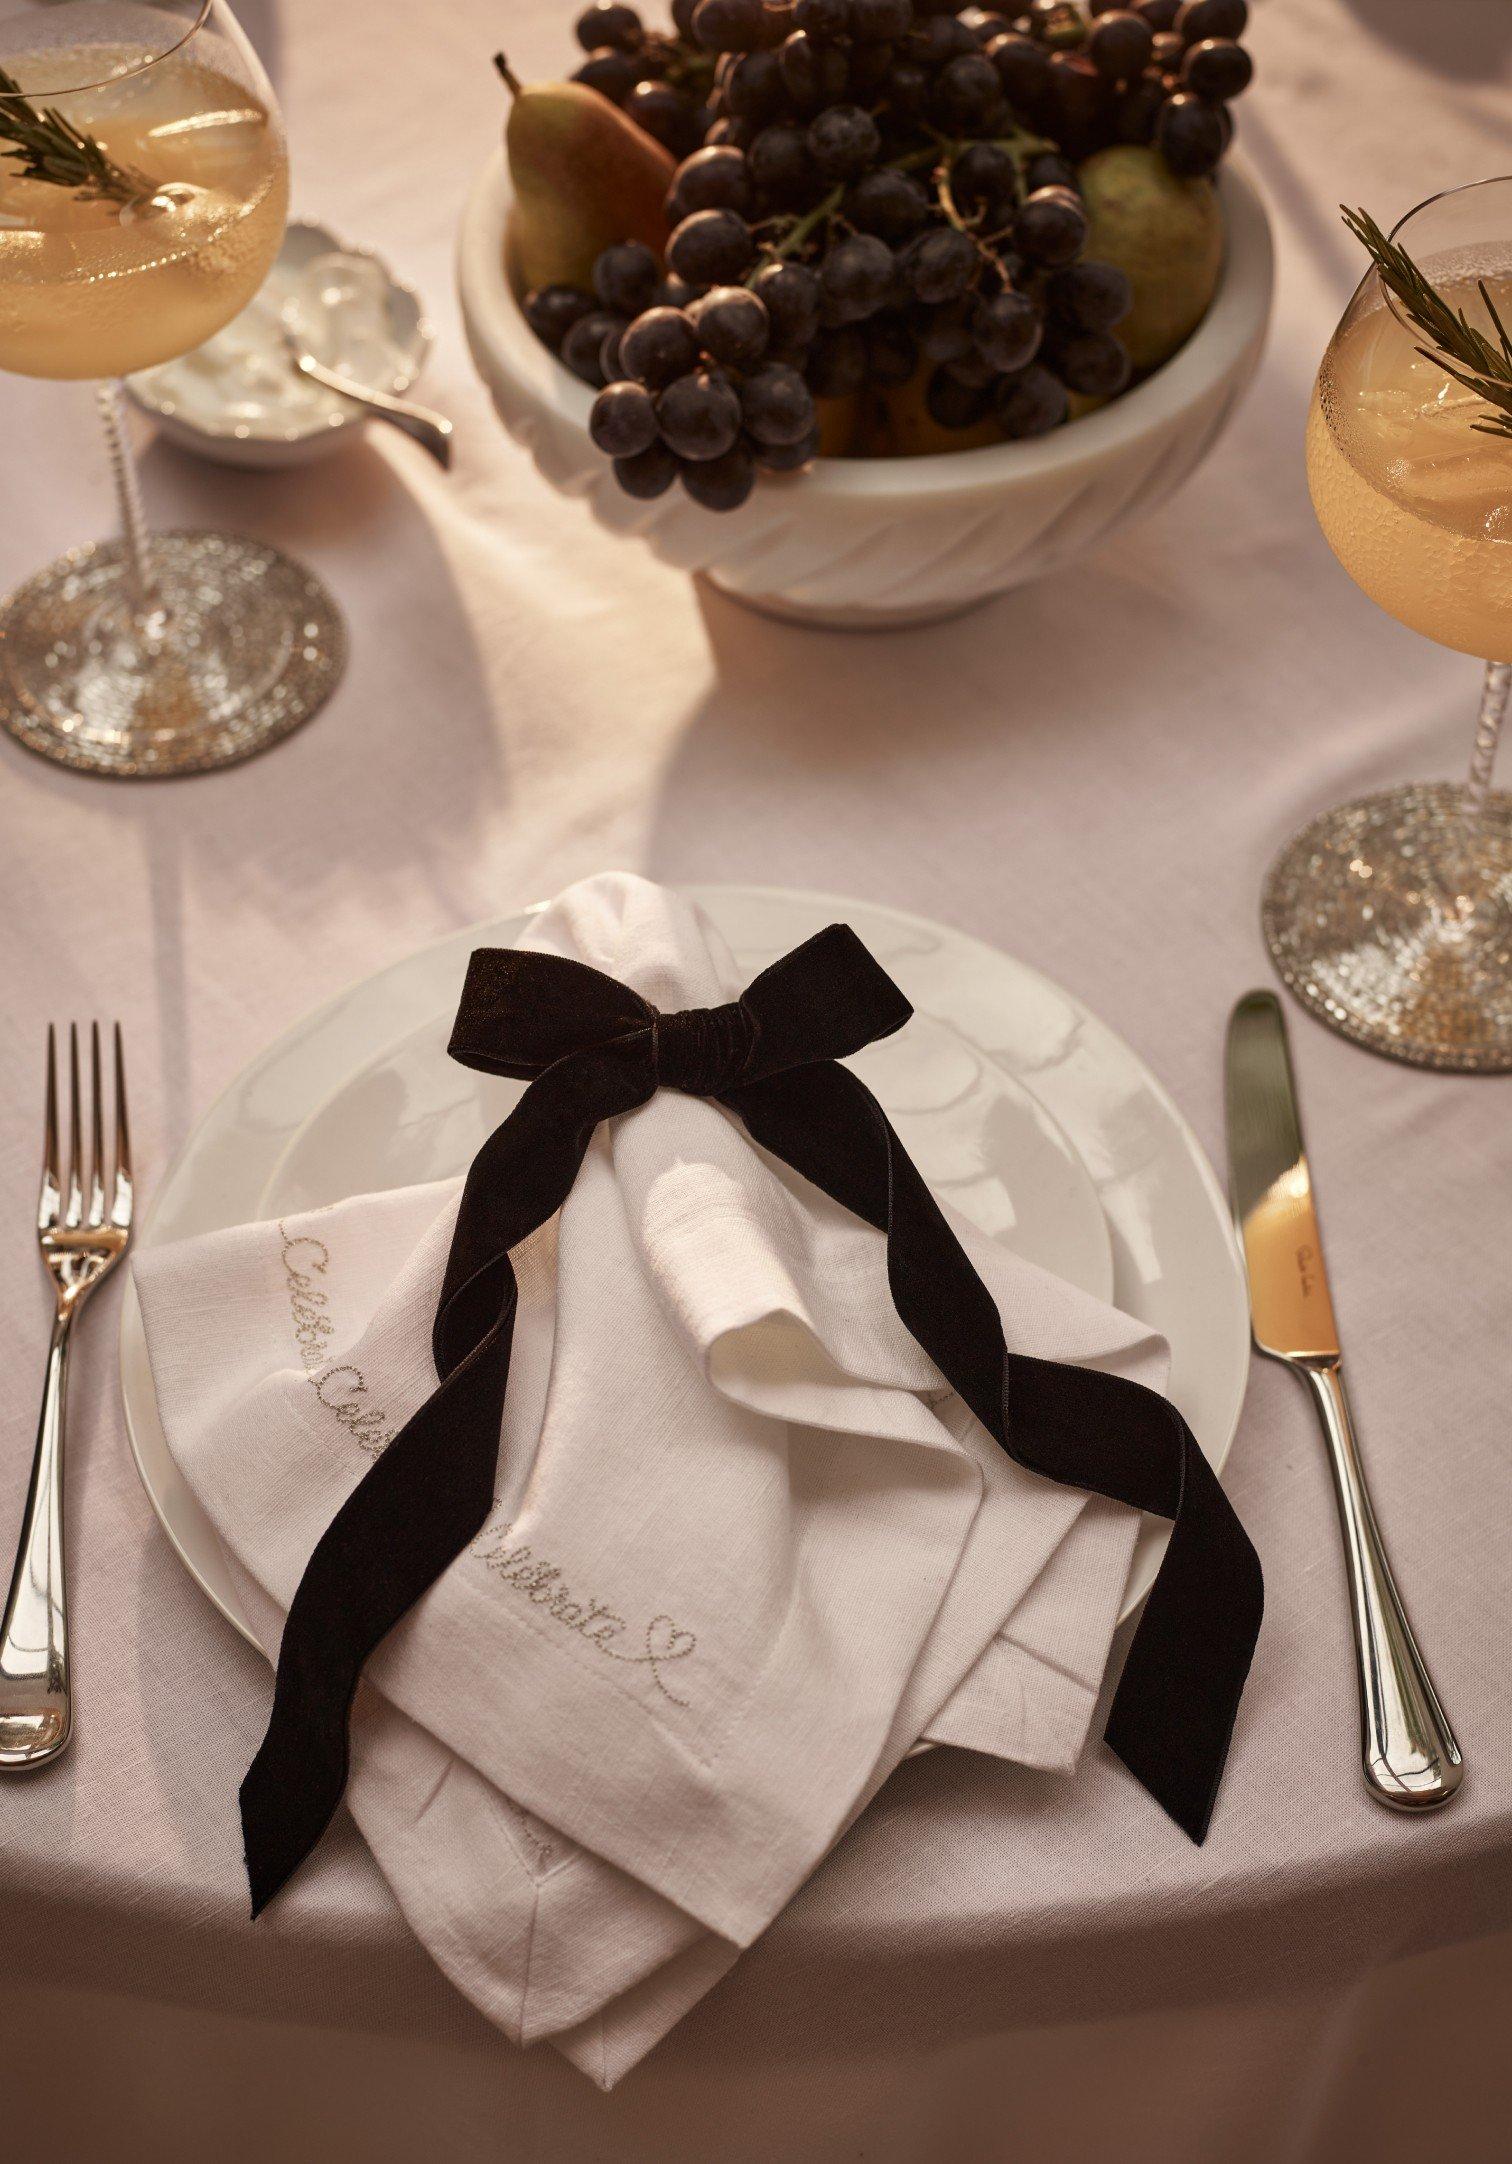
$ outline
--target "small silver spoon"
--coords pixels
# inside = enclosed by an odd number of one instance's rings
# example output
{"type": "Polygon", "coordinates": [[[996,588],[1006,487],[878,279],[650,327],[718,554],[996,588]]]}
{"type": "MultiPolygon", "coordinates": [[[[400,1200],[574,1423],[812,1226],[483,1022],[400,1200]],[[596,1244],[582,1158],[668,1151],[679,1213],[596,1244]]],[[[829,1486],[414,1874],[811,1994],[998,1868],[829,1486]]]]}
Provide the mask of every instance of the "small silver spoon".
{"type": "Polygon", "coordinates": [[[291,325],[284,325],[284,341],[296,369],[308,379],[341,396],[408,435],[430,453],[445,470],[451,467],[453,426],[449,420],[433,410],[361,384],[321,363],[303,344],[291,325]]]}

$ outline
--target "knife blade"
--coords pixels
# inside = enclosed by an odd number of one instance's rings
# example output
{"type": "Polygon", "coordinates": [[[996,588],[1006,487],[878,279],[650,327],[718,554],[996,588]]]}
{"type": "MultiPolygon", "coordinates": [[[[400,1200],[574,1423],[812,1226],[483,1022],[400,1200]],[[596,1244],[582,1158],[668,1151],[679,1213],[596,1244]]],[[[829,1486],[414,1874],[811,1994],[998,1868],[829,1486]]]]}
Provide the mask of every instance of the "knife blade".
{"type": "Polygon", "coordinates": [[[1447,1802],[1460,1786],[1464,1766],[1457,1742],[1420,1654],[1394,1581],[1371,1502],[1344,1382],[1339,1333],[1329,1287],[1284,1018],[1277,996],[1262,989],[1240,998],[1229,1021],[1225,1084],[1231,1200],[1248,1281],[1253,1335],[1259,1350],[1291,1367],[1309,1386],[1327,1440],[1348,1568],[1361,1716],[1362,1771],[1374,1798],[1398,1810],[1419,1811],[1447,1802]]]}
{"type": "Polygon", "coordinates": [[[1284,1020],[1274,995],[1256,991],[1237,1002],[1230,1025],[1227,1070],[1227,1112],[1233,1207],[1249,1280],[1252,1324],[1257,1346],[1272,1357],[1340,1356],[1338,1332],[1329,1290],[1307,1156],[1302,1137],[1284,1020]]]}

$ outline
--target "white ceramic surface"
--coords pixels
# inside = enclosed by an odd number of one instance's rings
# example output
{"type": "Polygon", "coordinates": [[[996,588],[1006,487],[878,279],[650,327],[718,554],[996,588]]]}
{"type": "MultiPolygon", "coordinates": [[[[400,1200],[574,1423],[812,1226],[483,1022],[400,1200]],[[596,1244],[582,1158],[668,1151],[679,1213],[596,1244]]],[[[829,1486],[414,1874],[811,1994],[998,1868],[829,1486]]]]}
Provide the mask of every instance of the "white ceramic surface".
{"type": "Polygon", "coordinates": [[[707,577],[729,594],[770,612],[843,627],[900,624],[944,616],[1063,566],[1164,501],[1203,459],[1252,375],[1264,340],[1274,278],[1267,214],[1253,185],[1230,160],[1218,181],[1227,234],[1226,267],[1208,316],[1175,356],[1135,389],[1102,409],[1037,440],[914,459],[822,459],[805,475],[764,478],[738,512],[717,515],[694,504],[678,486],[649,504],[626,497],[586,433],[594,394],[534,339],[504,275],[505,228],[512,195],[502,151],[480,173],[465,210],[459,235],[458,282],[470,350],[505,425],[553,487],[584,500],[601,525],[643,539],[665,563],[707,577]]]}
{"type": "Polygon", "coordinates": [[[313,356],[366,388],[403,396],[420,376],[435,337],[416,293],[369,250],[355,247],[316,221],[292,221],[264,285],[242,313],[200,348],[127,380],[127,393],[169,439],[221,463],[262,469],[304,463],[339,448],[367,419],[360,407],[297,373],[283,339],[286,312],[313,356]]]}
{"type": "MultiPolygon", "coordinates": [[[[1172,1394],[1215,1466],[1222,1467],[1237,1424],[1249,1366],[1248,1308],[1227,1208],[1197,1141],[1156,1080],[1121,1040],[1049,980],[979,941],[919,918],[837,897],[745,888],[692,888],[750,974],[830,920],[849,921],[917,1006],[919,1059],[900,1050],[893,1074],[874,1069],[915,1148],[923,1137],[963,1210],[1028,1254],[1060,1198],[1084,1229],[1055,1233],[1088,1290],[1108,1289],[1101,1240],[1111,1242],[1114,1299],[1172,1342],[1172,1394]],[[1104,1230],[1089,1226],[1066,1143],[1091,1179],[1104,1230]]],[[[514,940],[527,918],[518,915],[459,933],[364,980],[295,1026],[247,1068],[193,1131],[163,1182],[139,1240],[144,1247],[357,1191],[458,1168],[496,1105],[437,1056],[472,948],[514,940]]],[[[120,1336],[123,1391],[133,1451],[147,1491],[175,1549],[212,1600],[250,1638],[216,1535],[169,1456],[157,1414],[134,1289],[128,1285],[120,1336]]],[[[1165,1544],[1164,1526],[1154,1521],[1141,1531],[1124,1603],[1127,1614],[1147,1592],[1165,1544]]]]}

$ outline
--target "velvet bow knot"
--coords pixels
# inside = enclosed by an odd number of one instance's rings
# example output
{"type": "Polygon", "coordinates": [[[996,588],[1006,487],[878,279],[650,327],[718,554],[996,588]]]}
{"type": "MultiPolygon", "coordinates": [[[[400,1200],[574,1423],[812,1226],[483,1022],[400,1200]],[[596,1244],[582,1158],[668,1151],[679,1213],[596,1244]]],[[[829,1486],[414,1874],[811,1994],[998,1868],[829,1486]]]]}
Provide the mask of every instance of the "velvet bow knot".
{"type": "Polygon", "coordinates": [[[913,1008],[849,926],[828,927],[761,972],[740,998],[720,1005],[662,1012],[628,986],[576,960],[520,950],[479,950],[471,959],[448,1053],[464,1065],[517,1079],[535,1080],[561,1060],[588,1060],[611,1068],[646,1101],[659,1086],[714,1099],[788,1069],[840,1059],[902,1028],[913,1008]]]}
{"type": "Polygon", "coordinates": [[[1166,1399],[1123,1377],[1008,1353],[997,1308],[870,1091],[838,1061],[905,1025],[911,1006],[848,926],[832,925],[762,972],[735,1002],[664,1013],[614,978],[568,958],[516,950],[480,950],[471,958],[449,1052],[464,1065],[529,1083],[518,1104],[478,1151],[466,1179],[432,1332],[438,1385],[348,1497],[313,1551],[285,1622],[269,1729],[240,1790],[254,1915],[279,1890],[319,1840],[345,1790],[349,1713],[364,1661],[482,1527],[492,1506],[517,1289],[509,1253],[563,1205],[597,1124],[642,1106],[662,1087],[717,1100],[740,1119],[755,1141],[886,1236],[889,1284],[900,1319],[1007,1455],[1033,1472],[1172,1519],[1173,1535],[1112,1702],[1105,1740],[1193,1840],[1204,1838],[1260,1620],[1263,1593],[1256,1554],[1180,1415],[1166,1399]]]}
{"type": "Polygon", "coordinates": [[[758,1025],[744,1000],[716,1006],[658,1013],[652,1023],[652,1053],[657,1085],[695,1096],[714,1096],[739,1084],[750,1068],[759,1040],[758,1025]]]}

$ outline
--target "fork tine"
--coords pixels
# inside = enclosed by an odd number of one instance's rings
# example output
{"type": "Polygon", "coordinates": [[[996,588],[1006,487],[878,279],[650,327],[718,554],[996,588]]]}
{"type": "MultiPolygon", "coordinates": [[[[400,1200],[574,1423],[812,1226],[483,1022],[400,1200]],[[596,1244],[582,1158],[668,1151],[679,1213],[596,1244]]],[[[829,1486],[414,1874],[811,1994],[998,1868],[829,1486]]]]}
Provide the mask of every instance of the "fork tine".
{"type": "Polygon", "coordinates": [[[115,1089],[115,1181],[111,1217],[116,1226],[130,1228],[133,1203],[133,1186],[122,1033],[118,1021],[114,1026],[115,1089]]]}
{"type": "Polygon", "coordinates": [[[81,1161],[82,1157],[80,1076],[78,1032],[76,1024],[70,1024],[70,1100],[69,1137],[70,1150],[65,1215],[65,1225],[79,1227],[82,1217],[81,1161]]]}
{"type": "Polygon", "coordinates": [[[98,1021],[91,1024],[91,1117],[88,1224],[97,1227],[104,1223],[104,1157],[100,1035],[98,1021]]]}
{"type": "Polygon", "coordinates": [[[45,1104],[44,1150],[38,1204],[38,1230],[45,1231],[56,1225],[58,1219],[61,1182],[59,1164],[57,1090],[56,1034],[54,1026],[49,1024],[47,1038],[47,1066],[45,1104]]]}

